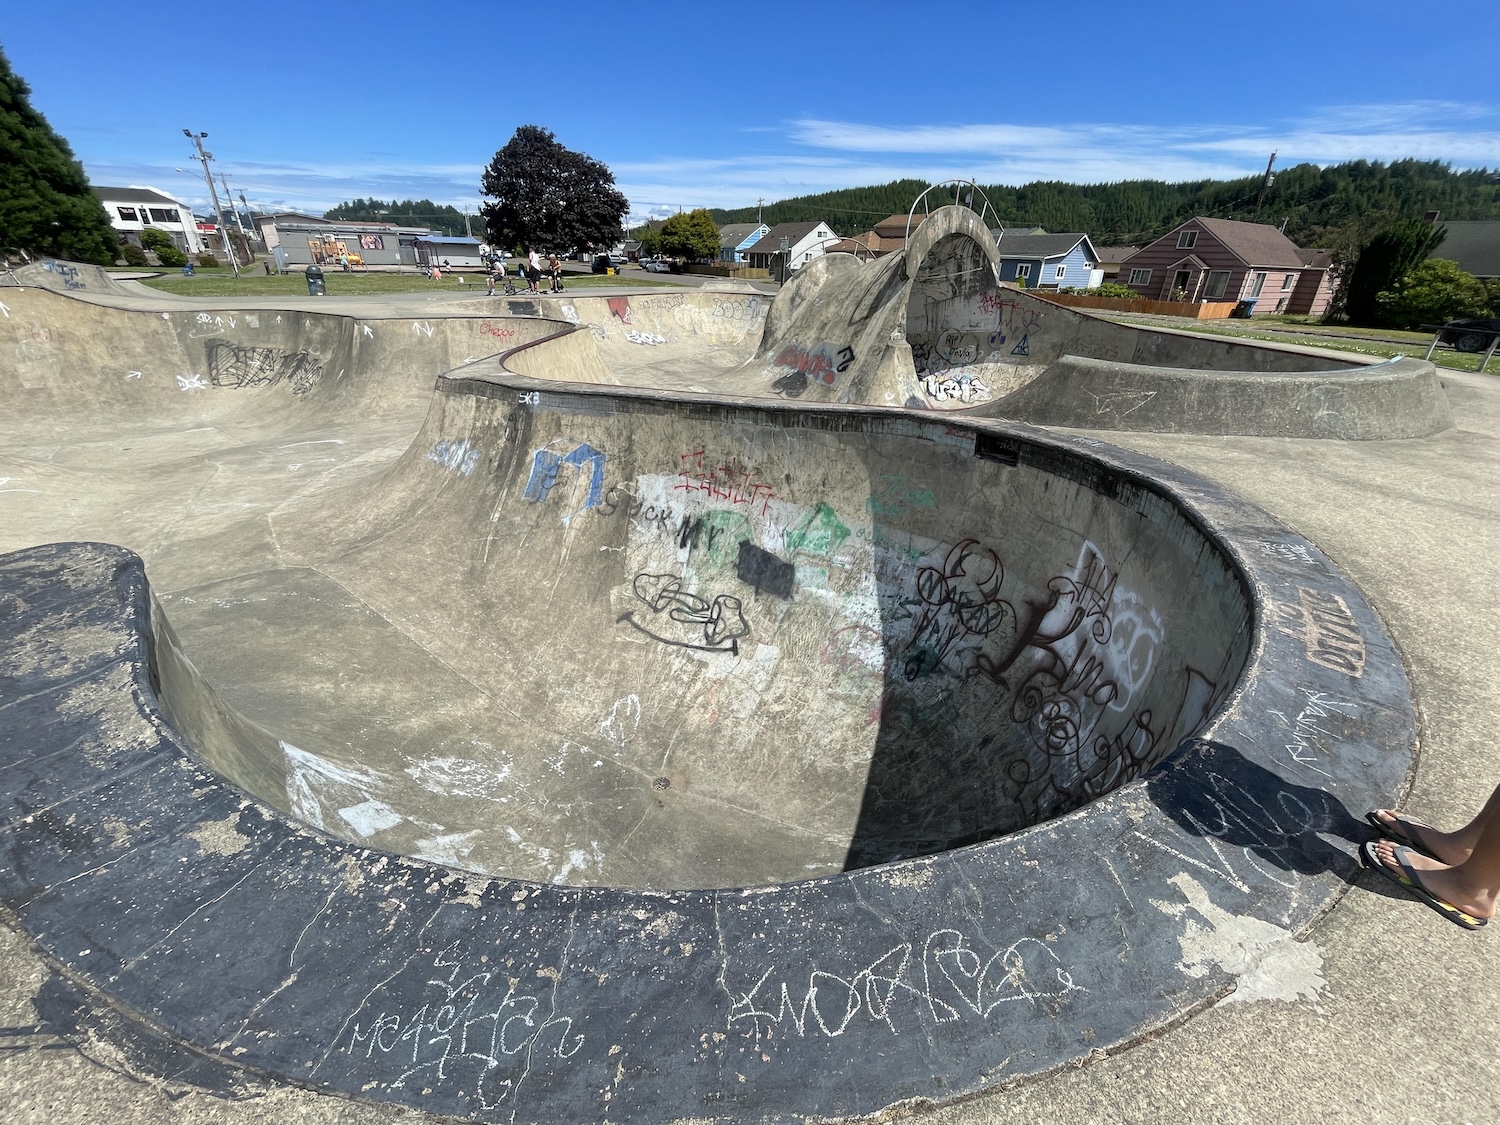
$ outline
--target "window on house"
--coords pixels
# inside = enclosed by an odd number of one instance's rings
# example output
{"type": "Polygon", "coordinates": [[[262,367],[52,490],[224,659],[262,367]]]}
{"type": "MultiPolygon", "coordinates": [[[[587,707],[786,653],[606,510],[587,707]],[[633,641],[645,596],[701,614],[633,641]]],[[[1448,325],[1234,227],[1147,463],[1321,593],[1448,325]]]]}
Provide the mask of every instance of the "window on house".
{"type": "Polygon", "coordinates": [[[1059,280],[1064,279],[1066,275],[1066,264],[1059,264],[1055,270],[1055,278],[1059,280]]]}
{"type": "Polygon", "coordinates": [[[1017,265],[1015,277],[1021,279],[1029,278],[1031,270],[1031,263],[1022,263],[1017,265]]]}
{"type": "Polygon", "coordinates": [[[1255,279],[1251,294],[1251,298],[1258,298],[1261,294],[1268,275],[1264,272],[1260,272],[1255,275],[1255,279]]]}
{"type": "Polygon", "coordinates": [[[1152,271],[1148,268],[1132,268],[1129,275],[1129,280],[1128,284],[1132,286],[1143,286],[1149,284],[1152,271]]]}
{"type": "Polygon", "coordinates": [[[121,221],[140,222],[136,209],[122,206],[117,208],[121,221]]]}
{"type": "Polygon", "coordinates": [[[1222,298],[1225,294],[1230,274],[1230,271],[1215,270],[1209,272],[1204,292],[1205,298],[1212,299],[1222,298]]]}
{"type": "Polygon", "coordinates": [[[150,208],[149,213],[151,220],[155,222],[180,223],[179,213],[176,209],[156,208],[150,208]]]}
{"type": "Polygon", "coordinates": [[[1295,286],[1297,275],[1294,273],[1289,273],[1285,275],[1281,288],[1283,292],[1291,290],[1295,286]]]}
{"type": "Polygon", "coordinates": [[[1195,230],[1184,230],[1179,233],[1179,238],[1177,244],[1177,248],[1191,249],[1195,247],[1198,232],[1195,230]]]}

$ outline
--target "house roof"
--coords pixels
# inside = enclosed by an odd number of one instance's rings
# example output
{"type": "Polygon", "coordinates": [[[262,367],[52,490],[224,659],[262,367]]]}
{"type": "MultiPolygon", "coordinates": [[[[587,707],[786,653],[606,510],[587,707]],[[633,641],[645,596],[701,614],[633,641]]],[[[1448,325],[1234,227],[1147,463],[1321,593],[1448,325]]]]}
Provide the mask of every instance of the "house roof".
{"type": "Polygon", "coordinates": [[[1118,264],[1139,251],[1139,246],[1111,246],[1097,245],[1095,249],[1100,263],[1118,264]]]}
{"type": "Polygon", "coordinates": [[[794,247],[820,226],[825,225],[820,221],[812,222],[784,223],[773,226],[749,249],[748,253],[765,254],[780,252],[780,238],[786,237],[790,247],[794,247]]]}
{"type": "Polygon", "coordinates": [[[177,200],[150,189],[105,187],[96,186],[91,189],[98,198],[105,201],[120,203],[172,204],[179,207],[184,206],[177,200]]]}
{"type": "Polygon", "coordinates": [[[479,240],[471,237],[457,236],[428,235],[417,240],[428,244],[448,246],[463,246],[477,248],[480,244],[479,240]]]}
{"type": "Polygon", "coordinates": [[[1223,245],[1250,266],[1287,267],[1302,268],[1304,264],[1297,245],[1273,226],[1262,224],[1216,218],[1198,217],[1190,221],[1213,235],[1223,245]]]}
{"type": "Polygon", "coordinates": [[[1332,251],[1328,249],[1316,248],[1299,248],[1299,255],[1307,268],[1324,269],[1332,268],[1332,251]]]}
{"type": "Polygon", "coordinates": [[[926,218],[926,214],[909,215],[905,212],[888,216],[875,224],[873,230],[883,239],[904,239],[909,218],[911,225],[911,230],[915,231],[926,218]]]}
{"type": "Polygon", "coordinates": [[[736,248],[747,238],[763,226],[760,222],[727,224],[719,228],[720,242],[721,249],[731,249],[736,248]]]}
{"type": "Polygon", "coordinates": [[[1088,237],[1083,233],[1043,234],[1013,234],[1007,231],[999,241],[999,250],[1001,259],[1047,259],[1065,256],[1088,237]]]}
{"type": "Polygon", "coordinates": [[[1463,270],[1480,277],[1500,277],[1500,221],[1455,221],[1444,223],[1448,234],[1430,257],[1456,261],[1463,270]]]}

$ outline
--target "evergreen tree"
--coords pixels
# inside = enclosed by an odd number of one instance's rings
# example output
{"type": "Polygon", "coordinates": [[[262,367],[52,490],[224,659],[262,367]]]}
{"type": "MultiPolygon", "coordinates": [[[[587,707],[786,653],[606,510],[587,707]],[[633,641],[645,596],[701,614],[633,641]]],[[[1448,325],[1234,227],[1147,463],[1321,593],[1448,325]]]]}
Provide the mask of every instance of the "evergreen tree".
{"type": "Polygon", "coordinates": [[[437,204],[428,199],[401,201],[357,198],[338,205],[325,212],[323,217],[330,220],[384,222],[405,226],[426,227],[447,235],[460,236],[466,233],[465,215],[454,206],[437,204]]]}
{"type": "Polygon", "coordinates": [[[606,165],[558,144],[552,132],[534,125],[522,125],[486,167],[481,180],[481,193],[495,201],[481,206],[492,245],[522,249],[532,247],[565,252],[586,247],[608,247],[623,237],[621,224],[629,203],[615,187],[613,177],[606,165]]]}
{"type": "Polygon", "coordinates": [[[1391,289],[1429,255],[1444,239],[1447,231],[1420,219],[1408,219],[1396,223],[1370,240],[1355,260],[1344,288],[1344,315],[1350,322],[1360,325],[1375,325],[1382,322],[1382,314],[1377,299],[1379,292],[1391,289]]]}
{"type": "Polygon", "coordinates": [[[9,60],[0,51],[0,247],[21,249],[31,254],[106,265],[114,263],[120,243],[100,202],[90,189],[85,172],[68,145],[29,103],[30,87],[11,70],[9,60]]]}

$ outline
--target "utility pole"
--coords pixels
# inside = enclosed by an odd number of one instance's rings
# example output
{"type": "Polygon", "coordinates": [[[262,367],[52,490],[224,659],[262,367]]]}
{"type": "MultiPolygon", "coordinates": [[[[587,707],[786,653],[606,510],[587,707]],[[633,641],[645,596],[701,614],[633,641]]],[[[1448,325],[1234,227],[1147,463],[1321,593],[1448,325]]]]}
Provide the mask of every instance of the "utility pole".
{"type": "Polygon", "coordinates": [[[764,201],[763,197],[757,197],[757,224],[759,225],[762,221],[761,212],[764,201]]]}
{"type": "Polygon", "coordinates": [[[235,224],[240,234],[242,248],[247,258],[247,263],[253,263],[254,258],[249,239],[238,210],[233,206],[234,197],[227,182],[227,176],[221,171],[220,176],[226,195],[226,199],[230,202],[231,212],[236,220],[235,224]]]}
{"type": "Polygon", "coordinates": [[[469,209],[467,202],[464,206],[464,217],[465,221],[466,237],[472,238],[471,223],[469,209]]]}
{"type": "Polygon", "coordinates": [[[197,156],[202,165],[206,182],[209,188],[217,217],[220,231],[224,233],[224,242],[234,276],[239,278],[239,271],[234,252],[227,235],[227,230],[215,186],[208,164],[213,155],[204,151],[201,141],[209,135],[205,132],[194,134],[190,129],[184,128],[183,132],[194,144],[197,151],[197,156]]]}
{"type": "Polygon", "coordinates": [[[1267,165],[1261,189],[1257,199],[1254,215],[1254,219],[1258,219],[1266,196],[1275,179],[1274,174],[1272,170],[1277,153],[1273,151],[1267,165]]]}

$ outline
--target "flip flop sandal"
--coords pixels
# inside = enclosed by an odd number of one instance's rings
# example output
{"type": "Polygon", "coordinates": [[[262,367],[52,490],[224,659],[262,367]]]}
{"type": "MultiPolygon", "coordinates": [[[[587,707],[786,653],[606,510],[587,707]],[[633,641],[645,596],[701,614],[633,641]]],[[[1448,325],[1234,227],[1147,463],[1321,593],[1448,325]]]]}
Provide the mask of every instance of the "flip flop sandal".
{"type": "Polygon", "coordinates": [[[1366,866],[1377,871],[1451,922],[1468,930],[1476,930],[1487,925],[1488,920],[1476,917],[1436,897],[1422,885],[1417,871],[1409,865],[1403,857],[1403,853],[1410,853],[1413,849],[1402,846],[1395,848],[1394,858],[1401,869],[1399,873],[1390,869],[1375,852],[1375,843],[1367,842],[1360,849],[1362,859],[1366,866]]]}
{"type": "Polygon", "coordinates": [[[1391,812],[1391,810],[1374,810],[1366,814],[1365,818],[1372,827],[1383,836],[1399,844],[1410,848],[1430,858],[1441,860],[1414,834],[1413,830],[1428,826],[1401,816],[1392,812],[1392,821],[1388,823],[1380,819],[1376,814],[1380,811],[1391,812]]]}

